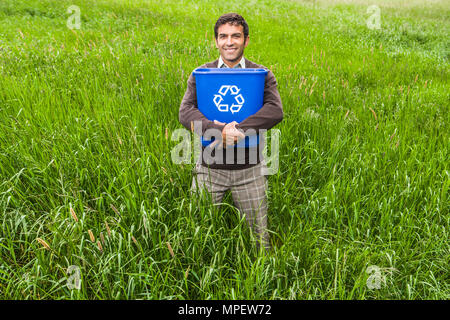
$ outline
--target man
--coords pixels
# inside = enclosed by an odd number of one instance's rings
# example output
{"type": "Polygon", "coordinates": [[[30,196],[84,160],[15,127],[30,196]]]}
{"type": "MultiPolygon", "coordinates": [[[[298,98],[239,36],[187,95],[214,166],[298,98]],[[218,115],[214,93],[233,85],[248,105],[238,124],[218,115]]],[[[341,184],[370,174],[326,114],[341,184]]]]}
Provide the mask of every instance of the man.
{"type": "Polygon", "coordinates": [[[242,140],[246,131],[268,130],[281,121],[283,117],[282,103],[277,87],[276,79],[272,72],[263,66],[244,58],[243,53],[249,42],[249,28],[243,17],[235,13],[228,13],[219,18],[214,26],[216,48],[221,52],[219,59],[201,66],[200,68],[263,68],[269,71],[265,79],[264,97],[263,104],[261,109],[241,122],[223,123],[209,120],[198,110],[196,92],[196,83],[192,72],[188,80],[187,89],[180,106],[179,115],[179,120],[183,126],[193,131],[193,123],[200,123],[201,128],[194,130],[200,135],[211,129],[220,130],[222,140],[218,139],[206,148],[216,148],[213,152],[222,147],[223,160],[212,163],[205,161],[203,151],[195,169],[196,177],[194,176],[191,190],[206,189],[211,195],[214,203],[221,203],[226,191],[231,190],[233,200],[240,212],[244,214],[249,225],[255,232],[258,240],[257,245],[259,249],[261,245],[266,249],[270,249],[269,236],[267,229],[267,178],[264,173],[266,168],[262,153],[263,142],[253,146],[245,147],[245,152],[238,152],[235,144],[242,140]],[[252,159],[253,154],[257,155],[256,159],[252,159]],[[231,154],[231,159],[226,156],[231,154]]]}

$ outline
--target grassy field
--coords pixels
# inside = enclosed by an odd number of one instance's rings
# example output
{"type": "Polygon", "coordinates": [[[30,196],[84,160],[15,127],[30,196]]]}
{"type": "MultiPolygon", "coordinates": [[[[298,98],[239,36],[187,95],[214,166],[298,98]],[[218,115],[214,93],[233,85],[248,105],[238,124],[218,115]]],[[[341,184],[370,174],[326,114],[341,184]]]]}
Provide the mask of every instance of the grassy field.
{"type": "Polygon", "coordinates": [[[449,250],[449,112],[450,4],[446,1],[349,1],[224,1],[97,1],[1,0],[0,13],[0,299],[450,299],[449,250]],[[240,12],[250,25],[250,42],[244,56],[271,69],[277,78],[285,115],[283,122],[276,127],[281,133],[278,173],[269,177],[269,225],[274,252],[264,256],[251,245],[249,229],[231,204],[220,212],[208,203],[189,194],[193,164],[172,164],[170,152],[178,142],[170,140],[173,132],[180,127],[177,111],[192,69],[219,56],[213,41],[213,26],[218,17],[225,12],[240,12]],[[367,28],[368,6],[379,5],[380,29],[367,28]],[[67,28],[72,13],[67,11],[72,4],[80,7],[80,30],[67,28]],[[81,275],[80,290],[70,285],[77,275],[81,275]]]}

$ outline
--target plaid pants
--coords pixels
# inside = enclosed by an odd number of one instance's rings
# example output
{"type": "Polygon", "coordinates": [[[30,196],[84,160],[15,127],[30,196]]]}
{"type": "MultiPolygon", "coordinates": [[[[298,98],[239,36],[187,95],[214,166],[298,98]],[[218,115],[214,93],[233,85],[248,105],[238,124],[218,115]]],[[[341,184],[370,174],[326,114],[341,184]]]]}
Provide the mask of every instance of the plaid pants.
{"type": "Polygon", "coordinates": [[[221,203],[226,192],[231,189],[233,201],[240,213],[244,215],[249,226],[256,234],[258,240],[257,247],[259,248],[260,244],[266,249],[270,249],[269,236],[267,229],[267,197],[268,181],[262,170],[266,165],[263,161],[250,168],[238,170],[214,169],[205,167],[198,163],[196,164],[194,177],[192,183],[191,191],[206,189],[211,196],[213,203],[217,204],[221,203]]]}

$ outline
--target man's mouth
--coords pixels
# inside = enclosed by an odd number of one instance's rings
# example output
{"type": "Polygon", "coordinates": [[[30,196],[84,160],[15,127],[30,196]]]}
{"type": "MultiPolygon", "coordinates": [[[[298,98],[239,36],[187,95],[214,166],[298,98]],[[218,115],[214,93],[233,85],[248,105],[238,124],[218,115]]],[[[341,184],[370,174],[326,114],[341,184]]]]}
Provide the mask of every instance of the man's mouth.
{"type": "Polygon", "coordinates": [[[232,52],[238,49],[234,48],[225,48],[225,51],[232,52]]]}

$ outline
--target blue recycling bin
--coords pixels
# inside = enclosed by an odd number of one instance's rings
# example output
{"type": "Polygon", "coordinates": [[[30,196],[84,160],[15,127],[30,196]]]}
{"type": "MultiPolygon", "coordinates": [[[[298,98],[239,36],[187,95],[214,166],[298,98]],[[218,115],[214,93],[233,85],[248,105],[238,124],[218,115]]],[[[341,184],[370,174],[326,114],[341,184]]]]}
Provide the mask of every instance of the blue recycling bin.
{"type": "MultiPolygon", "coordinates": [[[[196,80],[197,102],[199,109],[207,119],[228,123],[235,121],[239,123],[259,110],[263,106],[265,78],[268,72],[267,70],[258,68],[247,68],[243,69],[227,68],[199,68],[194,70],[193,74],[196,80]]],[[[259,142],[259,135],[247,136],[235,146],[239,147],[255,147],[259,142]]],[[[213,140],[204,140],[202,137],[202,145],[207,147],[213,140]]]]}

